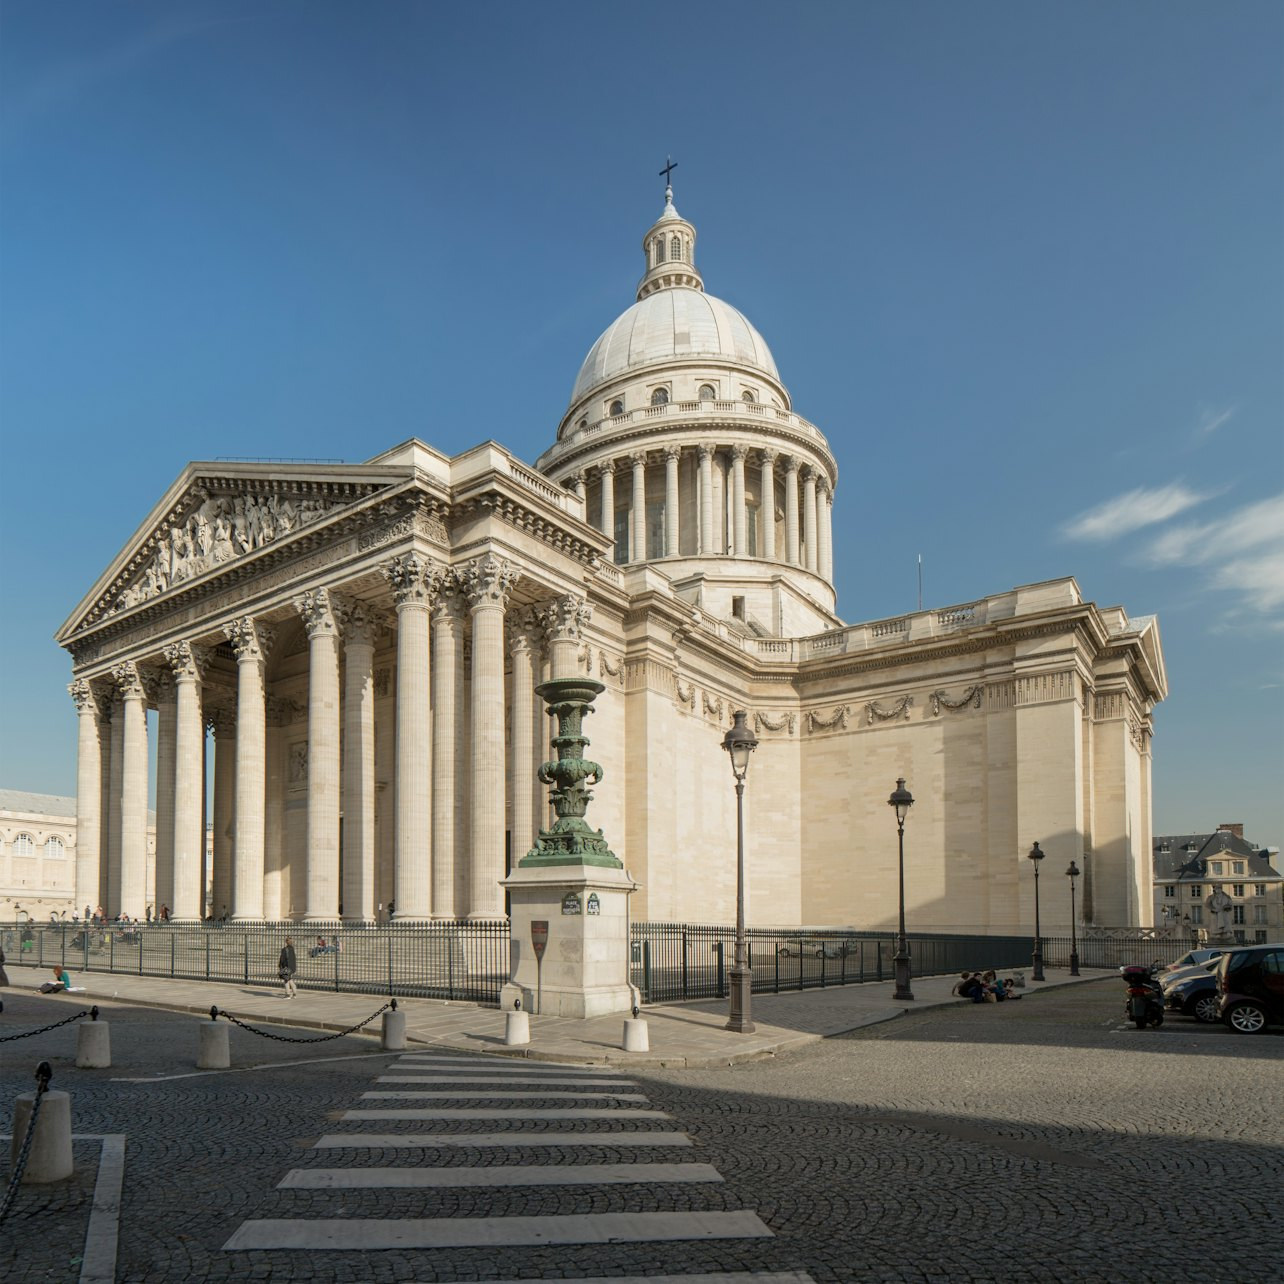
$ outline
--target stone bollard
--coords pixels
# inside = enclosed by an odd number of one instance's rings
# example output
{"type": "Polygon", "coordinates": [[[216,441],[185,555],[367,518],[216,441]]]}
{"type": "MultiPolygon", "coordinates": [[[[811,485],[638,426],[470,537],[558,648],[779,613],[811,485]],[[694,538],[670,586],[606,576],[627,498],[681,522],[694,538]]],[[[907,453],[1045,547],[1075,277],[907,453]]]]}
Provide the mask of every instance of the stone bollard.
{"type": "Polygon", "coordinates": [[[396,1010],[396,1001],[392,1000],[392,1010],[383,1013],[382,1024],[382,1049],[387,1050],[404,1050],[406,1046],[406,1020],[404,1012],[396,1010]]]}
{"type": "MultiPolygon", "coordinates": [[[[71,1140],[71,1111],[69,1094],[61,1091],[46,1091],[43,1096],[22,1181],[23,1184],[42,1184],[60,1181],[72,1176],[74,1171],[71,1140]]],[[[19,1094],[15,1102],[11,1151],[11,1162],[16,1165],[29,1125],[37,1092],[19,1094]]],[[[42,1062],[36,1076],[48,1081],[52,1074],[47,1062],[42,1062]]]]}
{"type": "Polygon", "coordinates": [[[91,1021],[78,1023],[77,1052],[75,1064],[78,1068],[110,1068],[111,1062],[109,1023],[98,1020],[98,1009],[95,1005],[91,1010],[91,1021]]]}
{"type": "Polygon", "coordinates": [[[644,1019],[634,1018],[624,1019],[623,1050],[627,1052],[649,1052],[649,1038],[648,1023],[644,1019]]]}
{"type": "Polygon", "coordinates": [[[518,1010],[506,1014],[506,1021],[504,1042],[506,1046],[516,1046],[528,1044],[530,1040],[529,1017],[526,1012],[518,1010]]]}
{"type": "Polygon", "coordinates": [[[198,1028],[199,1032],[197,1067],[203,1069],[213,1069],[230,1068],[229,1026],[217,1024],[217,1007],[212,1007],[210,1022],[201,1024],[198,1028]]]}

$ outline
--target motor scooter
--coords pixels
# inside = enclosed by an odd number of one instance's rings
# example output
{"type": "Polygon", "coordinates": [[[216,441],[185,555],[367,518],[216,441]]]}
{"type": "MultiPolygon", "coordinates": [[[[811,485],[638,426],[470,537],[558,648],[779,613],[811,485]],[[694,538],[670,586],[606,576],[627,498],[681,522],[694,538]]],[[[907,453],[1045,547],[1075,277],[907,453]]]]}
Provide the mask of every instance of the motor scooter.
{"type": "Polygon", "coordinates": [[[1127,999],[1124,1011],[1125,1020],[1133,1020],[1139,1030],[1151,1023],[1157,1028],[1163,1025],[1164,1017],[1164,1001],[1161,987],[1154,977],[1154,969],[1140,965],[1130,965],[1119,968],[1127,989],[1127,999]]]}

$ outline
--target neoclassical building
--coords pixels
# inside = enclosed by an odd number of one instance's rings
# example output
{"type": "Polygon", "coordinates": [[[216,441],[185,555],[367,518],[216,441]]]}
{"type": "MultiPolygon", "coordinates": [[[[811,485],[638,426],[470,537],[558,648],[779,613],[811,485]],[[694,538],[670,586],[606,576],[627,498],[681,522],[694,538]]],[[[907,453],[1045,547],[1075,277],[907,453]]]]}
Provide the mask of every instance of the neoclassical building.
{"type": "MultiPolygon", "coordinates": [[[[635,879],[634,918],[726,923],[735,913],[735,799],[721,736],[740,707],[760,739],[746,793],[749,921],[763,925],[888,926],[896,918],[896,832],[886,797],[902,775],[917,799],[906,830],[907,903],[913,927],[1023,929],[1033,920],[1032,841],[1050,855],[1044,879],[1077,860],[1084,919],[1113,927],[1151,918],[1150,714],[1167,690],[1157,622],[1085,601],[1072,578],[1019,587],[973,602],[851,625],[836,615],[831,522],[839,466],[822,431],[797,413],[763,337],[737,310],[707,293],[696,263],[696,229],[673,208],[672,195],[642,241],[646,264],[634,304],[606,329],[584,360],[553,442],[532,468],[491,440],[451,459],[414,439],[358,464],[190,463],[56,635],[72,656],[79,727],[76,899],[141,914],[146,903],[167,904],[179,921],[200,915],[207,786],[212,782],[212,907],[239,920],[493,919],[505,913],[501,880],[549,814],[537,767],[550,756],[548,720],[534,690],[544,678],[586,672],[606,685],[589,725],[593,757],[606,768],[591,814],[635,879]],[[150,737],[156,738],[155,876],[145,862],[150,737]]],[[[1044,923],[1069,919],[1064,883],[1045,888],[1044,923]]]]}

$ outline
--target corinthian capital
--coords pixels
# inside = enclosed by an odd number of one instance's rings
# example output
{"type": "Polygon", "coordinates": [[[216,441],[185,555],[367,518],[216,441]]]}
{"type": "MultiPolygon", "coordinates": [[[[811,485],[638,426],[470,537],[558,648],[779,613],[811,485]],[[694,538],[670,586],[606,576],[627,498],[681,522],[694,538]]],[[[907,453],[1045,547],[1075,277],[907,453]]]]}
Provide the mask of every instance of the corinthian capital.
{"type": "Polygon", "coordinates": [[[353,602],[348,610],[344,626],[346,647],[350,648],[364,646],[373,647],[375,643],[379,624],[378,618],[375,611],[365,603],[353,602]]]}
{"type": "Polygon", "coordinates": [[[552,641],[574,641],[580,638],[582,629],[587,626],[592,616],[592,611],[585,599],[572,594],[555,600],[543,613],[544,625],[552,641]]]}
{"type": "Polygon", "coordinates": [[[763,466],[769,466],[773,467],[778,457],[778,453],[775,449],[765,448],[760,451],[761,462],[763,466]]]}
{"type": "Polygon", "coordinates": [[[144,687],[136,664],[130,660],[117,665],[112,668],[112,677],[122,698],[127,699],[144,699],[144,687]]]}
{"type": "Polygon", "coordinates": [[[275,640],[276,630],[248,616],[224,625],[224,632],[239,660],[265,662],[275,640]]]}
{"type": "Polygon", "coordinates": [[[200,679],[208,665],[211,657],[208,650],[187,642],[177,642],[164,647],[164,656],[169,663],[177,681],[200,679]]]}
{"type": "Polygon", "coordinates": [[[486,607],[504,608],[513,584],[521,577],[514,564],[493,554],[487,554],[466,565],[462,576],[463,586],[473,610],[486,607]]]}
{"type": "Polygon", "coordinates": [[[309,639],[321,636],[337,637],[341,627],[341,609],[337,599],[328,589],[320,588],[305,592],[294,599],[294,605],[303,620],[309,639]]]}
{"type": "Polygon", "coordinates": [[[467,602],[457,574],[453,571],[446,571],[441,575],[431,609],[431,617],[434,623],[461,622],[467,610],[467,602]]]}
{"type": "Polygon", "coordinates": [[[79,713],[91,711],[98,716],[104,716],[107,711],[107,702],[95,684],[86,679],[78,679],[67,687],[79,713]]]}
{"type": "Polygon", "coordinates": [[[730,453],[733,461],[743,461],[749,453],[749,446],[742,444],[736,444],[730,447],[730,453]]]}
{"type": "Polygon", "coordinates": [[[415,553],[410,553],[397,556],[380,566],[380,570],[392,588],[397,606],[426,606],[430,605],[443,571],[440,565],[415,553]]]}

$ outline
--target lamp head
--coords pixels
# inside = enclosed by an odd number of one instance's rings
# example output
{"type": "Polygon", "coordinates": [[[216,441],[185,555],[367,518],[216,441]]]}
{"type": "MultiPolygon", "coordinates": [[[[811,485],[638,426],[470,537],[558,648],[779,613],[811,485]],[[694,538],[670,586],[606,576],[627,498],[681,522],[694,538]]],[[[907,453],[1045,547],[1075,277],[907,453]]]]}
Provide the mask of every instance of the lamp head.
{"type": "Polygon", "coordinates": [[[733,714],[733,725],[726,733],[722,742],[723,748],[729,753],[734,777],[741,782],[746,776],[751,753],[756,749],[758,741],[746,724],[746,710],[736,710],[733,714]]]}
{"type": "Polygon", "coordinates": [[[1072,860],[1066,872],[1066,876],[1073,880],[1079,876],[1080,876],[1081,872],[1074,861],[1072,860]]]}
{"type": "Polygon", "coordinates": [[[1042,851],[1037,840],[1027,854],[1028,858],[1035,863],[1036,871],[1038,866],[1037,863],[1043,859],[1046,854],[1042,851]]]}
{"type": "Polygon", "coordinates": [[[897,786],[888,799],[888,804],[894,808],[898,825],[903,825],[909,809],[915,803],[912,795],[905,787],[905,779],[903,777],[897,779],[897,786]]]}

